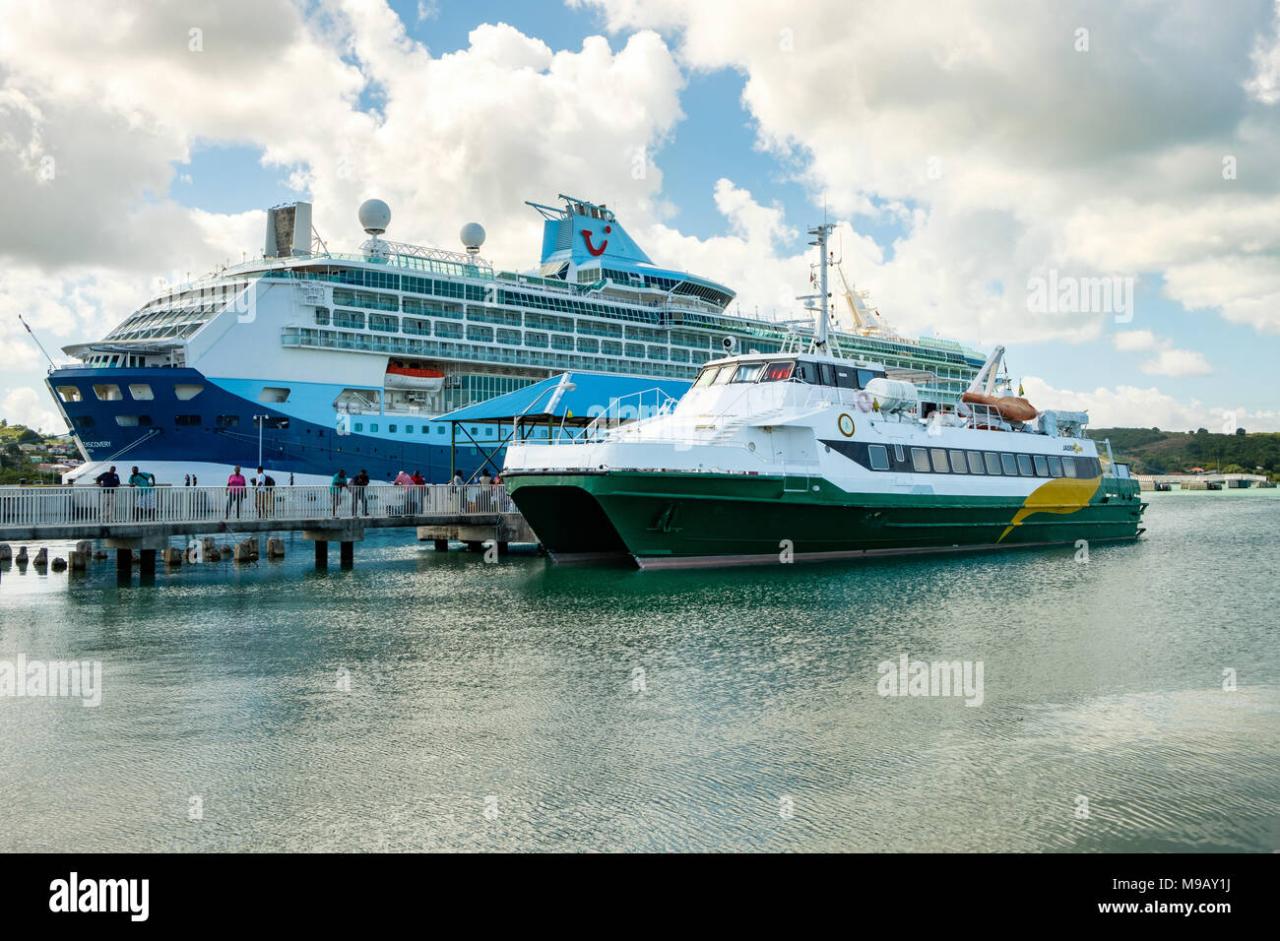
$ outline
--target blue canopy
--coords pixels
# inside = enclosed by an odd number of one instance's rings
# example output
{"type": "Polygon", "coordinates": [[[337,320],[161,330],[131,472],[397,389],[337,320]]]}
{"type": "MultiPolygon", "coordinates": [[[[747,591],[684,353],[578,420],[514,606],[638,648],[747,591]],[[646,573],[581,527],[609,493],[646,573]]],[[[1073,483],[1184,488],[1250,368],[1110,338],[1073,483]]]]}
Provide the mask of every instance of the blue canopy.
{"type": "Polygon", "coordinates": [[[623,418],[639,417],[667,400],[680,398],[690,386],[690,381],[582,372],[569,372],[552,376],[518,390],[438,416],[438,421],[489,423],[542,420],[574,425],[585,425],[604,412],[623,418]]]}

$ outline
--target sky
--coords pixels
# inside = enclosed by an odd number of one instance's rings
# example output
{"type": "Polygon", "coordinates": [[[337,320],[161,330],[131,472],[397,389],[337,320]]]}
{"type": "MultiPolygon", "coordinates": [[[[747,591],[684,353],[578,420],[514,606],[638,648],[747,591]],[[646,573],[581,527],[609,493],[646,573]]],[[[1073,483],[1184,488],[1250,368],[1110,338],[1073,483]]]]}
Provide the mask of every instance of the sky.
{"type": "Polygon", "coordinates": [[[1280,431],[1280,5],[1267,0],[1119,2],[742,0],[117,0],[0,0],[0,418],[63,431],[42,380],[46,363],[16,319],[24,315],[48,350],[103,335],[160,285],[261,251],[266,206],[301,198],[313,200],[316,227],[335,251],[361,242],[355,207],[373,195],[392,205],[391,239],[455,249],[461,224],[479,220],[489,232],[484,254],[501,267],[525,271],[537,263],[539,219],[523,200],[552,201],[561,192],[608,204],[657,263],[702,274],[736,289],[741,312],[793,317],[810,275],[805,229],[829,217],[844,270],[899,332],[1008,347],[1008,366],[1037,406],[1089,410],[1094,427],[1280,431]]]}

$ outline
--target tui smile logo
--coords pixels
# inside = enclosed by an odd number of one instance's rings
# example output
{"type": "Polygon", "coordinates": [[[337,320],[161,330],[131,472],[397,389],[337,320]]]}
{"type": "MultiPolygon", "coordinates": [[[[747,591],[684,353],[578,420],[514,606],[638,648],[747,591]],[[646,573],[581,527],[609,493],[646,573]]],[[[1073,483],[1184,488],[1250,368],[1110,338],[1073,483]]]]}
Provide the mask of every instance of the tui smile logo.
{"type": "MultiPolygon", "coordinates": [[[[588,251],[593,256],[599,256],[603,254],[607,247],[608,241],[607,237],[598,248],[593,244],[592,237],[592,232],[588,229],[580,230],[588,251]]],[[[605,225],[603,231],[606,236],[612,232],[611,225],[605,225]]]]}

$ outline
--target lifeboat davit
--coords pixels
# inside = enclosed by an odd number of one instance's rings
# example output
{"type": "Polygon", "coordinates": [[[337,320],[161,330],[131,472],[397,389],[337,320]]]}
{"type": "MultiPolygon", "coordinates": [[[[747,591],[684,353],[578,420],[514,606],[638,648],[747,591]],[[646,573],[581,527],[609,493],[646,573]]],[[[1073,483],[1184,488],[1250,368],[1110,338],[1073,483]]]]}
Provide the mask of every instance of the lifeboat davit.
{"type": "Polygon", "coordinates": [[[1013,396],[998,396],[972,391],[965,391],[960,398],[963,403],[986,405],[993,409],[1006,421],[1023,423],[1032,421],[1040,414],[1035,407],[1025,398],[1013,396]]]}
{"type": "Polygon", "coordinates": [[[391,389],[409,389],[434,391],[442,388],[445,376],[443,371],[434,368],[409,366],[393,363],[387,366],[384,381],[385,387],[391,389]]]}

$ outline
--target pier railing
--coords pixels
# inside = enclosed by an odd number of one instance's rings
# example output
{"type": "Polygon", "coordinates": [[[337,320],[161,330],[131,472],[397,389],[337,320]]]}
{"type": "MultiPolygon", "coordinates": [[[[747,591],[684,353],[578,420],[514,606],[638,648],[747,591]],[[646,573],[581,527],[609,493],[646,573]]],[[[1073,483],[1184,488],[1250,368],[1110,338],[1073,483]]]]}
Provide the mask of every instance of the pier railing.
{"type": "Polygon", "coordinates": [[[337,488],[330,485],[232,489],[224,486],[210,487],[99,488],[95,487],[0,488],[0,528],[110,524],[113,528],[130,525],[217,523],[229,520],[277,520],[283,523],[340,518],[411,518],[428,516],[477,517],[518,512],[502,485],[480,484],[407,486],[377,485],[337,488]]]}

